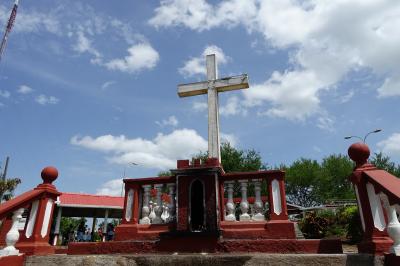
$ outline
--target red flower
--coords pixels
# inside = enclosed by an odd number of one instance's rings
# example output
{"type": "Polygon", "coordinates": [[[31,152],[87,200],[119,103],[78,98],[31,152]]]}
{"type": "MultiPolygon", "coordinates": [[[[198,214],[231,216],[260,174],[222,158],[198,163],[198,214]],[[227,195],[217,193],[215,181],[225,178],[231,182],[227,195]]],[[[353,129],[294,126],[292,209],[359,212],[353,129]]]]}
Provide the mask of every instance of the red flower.
{"type": "Polygon", "coordinates": [[[153,188],[155,189],[151,189],[150,192],[151,197],[156,197],[157,193],[157,189],[153,188]]]}
{"type": "Polygon", "coordinates": [[[249,197],[248,200],[249,204],[254,204],[255,200],[255,198],[253,197],[249,197]]]}
{"type": "Polygon", "coordinates": [[[170,196],[167,194],[166,193],[162,193],[161,198],[163,202],[170,203],[171,201],[170,196]]]}

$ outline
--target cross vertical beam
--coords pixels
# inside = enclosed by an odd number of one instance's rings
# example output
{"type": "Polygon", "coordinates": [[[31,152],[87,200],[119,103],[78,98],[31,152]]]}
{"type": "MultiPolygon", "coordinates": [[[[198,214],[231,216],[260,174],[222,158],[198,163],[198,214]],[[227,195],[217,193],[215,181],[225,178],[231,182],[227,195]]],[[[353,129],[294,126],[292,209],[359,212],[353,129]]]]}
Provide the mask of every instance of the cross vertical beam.
{"type": "Polygon", "coordinates": [[[221,161],[220,148],[219,123],[218,94],[217,89],[215,85],[215,81],[218,77],[217,76],[217,64],[215,54],[211,54],[206,56],[206,63],[208,86],[208,140],[208,146],[209,158],[218,158],[219,161],[221,161]]]}

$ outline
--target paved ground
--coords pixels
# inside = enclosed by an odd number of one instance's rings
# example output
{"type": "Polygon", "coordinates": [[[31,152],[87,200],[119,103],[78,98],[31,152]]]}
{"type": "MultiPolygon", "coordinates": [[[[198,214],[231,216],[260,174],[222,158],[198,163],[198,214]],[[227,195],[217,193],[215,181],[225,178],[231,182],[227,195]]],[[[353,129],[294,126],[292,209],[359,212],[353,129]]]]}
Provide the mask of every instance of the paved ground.
{"type": "Polygon", "coordinates": [[[177,265],[182,266],[202,265],[223,266],[250,266],[263,265],[270,266],[274,265],[285,266],[294,265],[301,266],[305,265],[320,266],[337,266],[341,265],[352,266],[383,266],[383,258],[357,254],[336,254],[332,255],[316,254],[225,254],[175,254],[165,255],[148,254],[144,255],[110,255],[70,256],[64,255],[42,256],[32,256],[27,258],[26,266],[62,266],[66,265],[93,266],[97,265],[104,266],[155,266],[159,265],[168,266],[173,266],[177,265]]]}

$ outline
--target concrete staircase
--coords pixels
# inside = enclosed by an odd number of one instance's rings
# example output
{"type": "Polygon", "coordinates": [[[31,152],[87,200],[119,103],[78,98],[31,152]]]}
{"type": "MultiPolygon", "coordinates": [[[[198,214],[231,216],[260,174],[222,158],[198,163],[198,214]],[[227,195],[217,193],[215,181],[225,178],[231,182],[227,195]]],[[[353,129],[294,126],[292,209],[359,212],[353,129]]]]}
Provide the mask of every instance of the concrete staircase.
{"type": "Polygon", "coordinates": [[[320,266],[337,266],[341,265],[352,266],[379,266],[384,265],[384,258],[381,256],[375,256],[364,254],[268,254],[256,254],[249,253],[245,254],[185,254],[157,255],[153,254],[143,255],[63,255],[41,256],[31,256],[26,258],[25,266],[69,266],[73,265],[92,266],[98,265],[111,266],[126,266],[130,265],[134,266],[138,265],[143,266],[155,266],[159,265],[168,266],[204,265],[223,266],[227,265],[232,266],[274,265],[285,266],[294,265],[301,266],[305,265],[320,266]]]}

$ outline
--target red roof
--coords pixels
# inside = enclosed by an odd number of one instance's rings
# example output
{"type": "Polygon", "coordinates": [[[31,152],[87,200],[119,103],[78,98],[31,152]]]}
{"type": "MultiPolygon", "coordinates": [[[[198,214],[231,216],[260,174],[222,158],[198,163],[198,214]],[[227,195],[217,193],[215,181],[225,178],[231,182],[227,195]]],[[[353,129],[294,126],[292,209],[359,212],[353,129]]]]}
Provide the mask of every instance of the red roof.
{"type": "Polygon", "coordinates": [[[68,193],[63,193],[59,196],[60,206],[80,206],[85,207],[83,206],[104,207],[110,207],[119,208],[123,209],[124,203],[124,197],[112,196],[98,195],[90,194],[68,193]]]}

